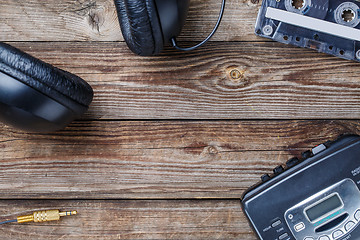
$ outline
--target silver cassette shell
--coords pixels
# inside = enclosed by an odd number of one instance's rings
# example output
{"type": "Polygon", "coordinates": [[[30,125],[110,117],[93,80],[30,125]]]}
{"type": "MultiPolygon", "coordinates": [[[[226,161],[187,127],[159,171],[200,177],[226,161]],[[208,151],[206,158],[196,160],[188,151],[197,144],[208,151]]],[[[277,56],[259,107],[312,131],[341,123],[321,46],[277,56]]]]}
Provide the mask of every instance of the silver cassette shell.
{"type": "Polygon", "coordinates": [[[283,43],[312,49],[346,59],[360,61],[360,2],[356,1],[322,0],[264,0],[258,14],[255,29],[255,33],[259,36],[267,38],[283,43]],[[269,18],[269,9],[272,13],[269,18]],[[280,16],[277,19],[275,15],[280,16]],[[305,22],[308,23],[307,27],[305,22]]]}

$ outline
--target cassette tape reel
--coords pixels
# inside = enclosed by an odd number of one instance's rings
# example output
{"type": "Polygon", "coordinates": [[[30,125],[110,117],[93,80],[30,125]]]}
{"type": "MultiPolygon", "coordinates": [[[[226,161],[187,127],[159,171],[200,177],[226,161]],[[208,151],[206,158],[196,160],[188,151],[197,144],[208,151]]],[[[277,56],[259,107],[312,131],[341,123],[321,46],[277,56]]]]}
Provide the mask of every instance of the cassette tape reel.
{"type": "Polygon", "coordinates": [[[262,6],[259,12],[255,28],[256,35],[272,39],[276,41],[301,47],[314,49],[320,52],[331,54],[346,59],[360,61],[360,2],[356,1],[322,0],[263,0],[262,6]]]}

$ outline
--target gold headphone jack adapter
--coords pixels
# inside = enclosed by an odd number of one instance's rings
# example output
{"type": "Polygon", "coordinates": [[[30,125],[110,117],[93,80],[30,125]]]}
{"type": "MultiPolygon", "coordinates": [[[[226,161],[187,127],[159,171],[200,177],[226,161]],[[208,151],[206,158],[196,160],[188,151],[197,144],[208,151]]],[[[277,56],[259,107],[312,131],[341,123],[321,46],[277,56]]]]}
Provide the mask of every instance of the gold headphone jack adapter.
{"type": "Polygon", "coordinates": [[[61,217],[76,215],[78,211],[71,211],[61,212],[58,210],[47,210],[43,211],[37,211],[30,215],[26,215],[17,217],[17,219],[1,222],[0,221],[0,225],[2,224],[11,223],[15,222],[20,223],[34,222],[39,223],[50,221],[56,221],[60,220],[61,217]]]}

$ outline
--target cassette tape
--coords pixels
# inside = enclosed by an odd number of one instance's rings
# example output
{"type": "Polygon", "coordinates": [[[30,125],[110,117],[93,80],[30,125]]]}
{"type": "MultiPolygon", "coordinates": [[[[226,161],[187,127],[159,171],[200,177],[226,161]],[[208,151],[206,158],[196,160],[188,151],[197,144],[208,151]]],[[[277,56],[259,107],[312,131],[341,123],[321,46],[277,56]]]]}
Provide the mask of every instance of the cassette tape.
{"type": "Polygon", "coordinates": [[[269,38],[282,43],[295,45],[301,47],[314,49],[321,52],[337,56],[346,59],[360,61],[360,2],[356,1],[322,0],[263,0],[262,6],[259,12],[256,23],[255,32],[258,36],[269,38]]]}

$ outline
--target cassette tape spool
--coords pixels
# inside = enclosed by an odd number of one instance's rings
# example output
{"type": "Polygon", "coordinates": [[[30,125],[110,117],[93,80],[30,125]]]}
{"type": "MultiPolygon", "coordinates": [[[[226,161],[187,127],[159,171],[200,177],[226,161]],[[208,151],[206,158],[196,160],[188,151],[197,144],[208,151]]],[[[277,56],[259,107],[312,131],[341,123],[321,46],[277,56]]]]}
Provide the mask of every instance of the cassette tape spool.
{"type": "Polygon", "coordinates": [[[262,6],[259,12],[255,28],[256,35],[272,39],[276,41],[301,47],[314,49],[320,52],[326,53],[346,59],[360,61],[360,2],[356,1],[322,0],[263,0],[262,6]]]}

